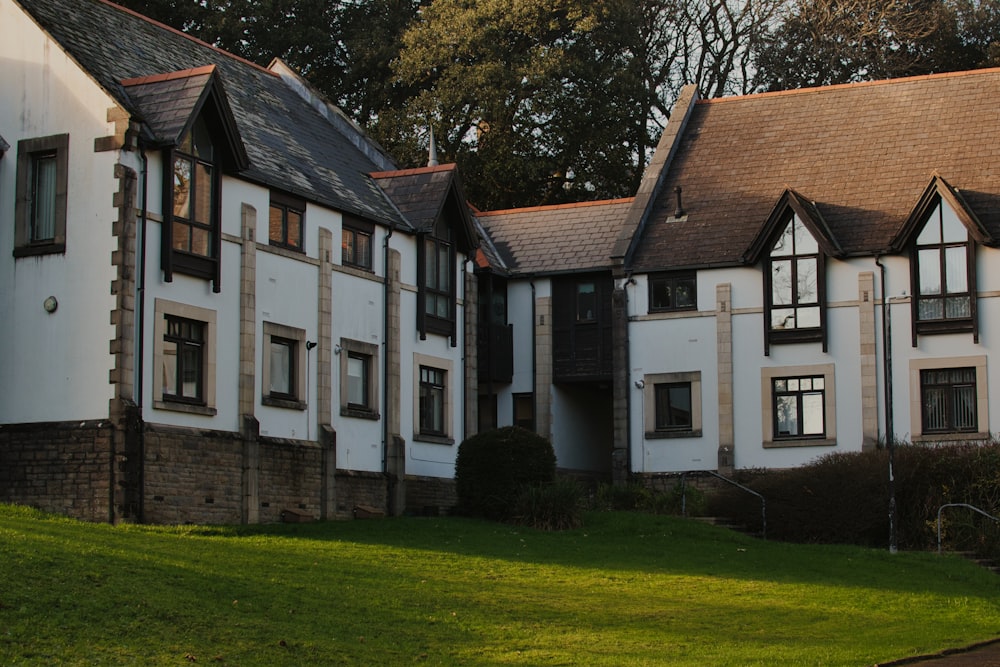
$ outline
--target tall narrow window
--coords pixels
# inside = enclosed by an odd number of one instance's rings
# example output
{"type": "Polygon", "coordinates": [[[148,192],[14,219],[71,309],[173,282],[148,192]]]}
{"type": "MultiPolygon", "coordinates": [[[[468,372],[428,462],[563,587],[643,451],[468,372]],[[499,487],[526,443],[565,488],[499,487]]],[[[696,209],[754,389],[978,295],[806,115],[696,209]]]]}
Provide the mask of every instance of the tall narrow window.
{"type": "Polygon", "coordinates": [[[271,398],[293,400],[297,398],[296,393],[297,381],[296,377],[297,363],[297,341],[275,336],[270,336],[270,355],[269,394],[271,398]]]}
{"type": "Polygon", "coordinates": [[[368,386],[369,378],[369,369],[371,362],[371,356],[359,353],[348,353],[347,366],[347,378],[348,406],[354,409],[371,410],[368,386]]]}
{"type": "Polygon", "coordinates": [[[202,278],[215,279],[220,239],[218,201],[219,175],[216,165],[216,152],[204,119],[198,118],[179,146],[169,153],[171,166],[167,191],[169,204],[168,217],[164,224],[165,239],[170,245],[164,249],[168,271],[175,270],[202,278]]]}
{"type": "Polygon", "coordinates": [[[445,414],[446,378],[444,370],[424,366],[420,366],[419,393],[419,426],[421,434],[440,436],[446,435],[445,414]]]}
{"type": "Polygon", "coordinates": [[[798,438],[824,438],[826,433],[825,418],[825,378],[820,376],[774,378],[772,382],[774,415],[774,436],[775,440],[798,438]]]}
{"type": "Polygon", "coordinates": [[[916,314],[918,323],[935,323],[944,324],[960,322],[967,323],[972,319],[972,294],[969,277],[970,255],[972,248],[967,230],[950,209],[939,203],[917,238],[914,258],[916,263],[915,273],[917,284],[915,291],[917,302],[916,314]]]}
{"type": "Polygon", "coordinates": [[[339,347],[340,369],[340,407],[342,416],[366,419],[377,419],[379,399],[378,386],[378,372],[377,368],[379,349],[377,345],[344,338],[340,338],[339,347]]]}
{"type": "Polygon", "coordinates": [[[21,256],[65,252],[68,167],[68,135],[63,134],[36,139],[18,141],[15,211],[15,233],[14,256],[21,256]]]}
{"type": "Polygon", "coordinates": [[[204,323],[178,317],[167,316],[162,357],[161,382],[163,400],[196,403],[203,403],[204,389],[204,348],[205,342],[204,323]]]}
{"type": "Polygon", "coordinates": [[[270,196],[269,219],[269,244],[299,251],[303,250],[303,225],[306,205],[304,200],[277,192],[272,191],[270,196]]]}
{"type": "Polygon", "coordinates": [[[440,221],[433,234],[422,237],[420,244],[420,253],[418,260],[419,301],[422,305],[422,310],[418,315],[418,328],[422,334],[427,332],[454,337],[455,331],[455,292],[456,250],[452,240],[451,229],[440,221]]]}
{"type": "Polygon", "coordinates": [[[513,421],[514,425],[531,431],[535,431],[534,397],[532,393],[520,393],[513,395],[513,409],[514,407],[513,421]]]}
{"type": "Polygon", "coordinates": [[[770,330],[777,331],[816,329],[821,326],[820,298],[819,287],[821,261],[817,242],[797,216],[792,216],[770,252],[769,270],[770,274],[770,330]]]}
{"type": "Polygon", "coordinates": [[[922,414],[922,429],[924,434],[972,432],[978,431],[977,399],[977,386],[976,369],[972,367],[966,368],[934,369],[921,370],[920,375],[922,414]]]}
{"type": "Polygon", "coordinates": [[[576,297],[576,318],[577,322],[592,322],[597,320],[597,304],[596,285],[592,282],[585,282],[577,284],[576,297]]]}

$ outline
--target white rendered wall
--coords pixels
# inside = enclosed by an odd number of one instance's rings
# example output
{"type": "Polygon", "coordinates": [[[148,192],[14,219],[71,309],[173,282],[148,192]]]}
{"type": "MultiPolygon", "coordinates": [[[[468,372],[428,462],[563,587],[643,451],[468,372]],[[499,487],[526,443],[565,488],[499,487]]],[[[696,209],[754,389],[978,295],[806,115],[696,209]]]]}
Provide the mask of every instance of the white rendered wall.
{"type": "Polygon", "coordinates": [[[108,347],[115,334],[109,319],[116,302],[109,290],[115,275],[110,256],[116,245],[111,233],[117,210],[111,205],[118,185],[113,173],[118,151],[94,153],[94,138],[115,134],[106,111],[116,103],[10,0],[0,0],[0,117],[0,134],[11,147],[0,159],[0,291],[0,424],[106,418],[113,392],[108,380],[113,361],[108,347]],[[14,211],[17,141],[64,133],[69,133],[66,253],[14,259],[14,211]],[[43,301],[51,295],[58,299],[58,309],[49,315],[43,308],[43,301]]]}

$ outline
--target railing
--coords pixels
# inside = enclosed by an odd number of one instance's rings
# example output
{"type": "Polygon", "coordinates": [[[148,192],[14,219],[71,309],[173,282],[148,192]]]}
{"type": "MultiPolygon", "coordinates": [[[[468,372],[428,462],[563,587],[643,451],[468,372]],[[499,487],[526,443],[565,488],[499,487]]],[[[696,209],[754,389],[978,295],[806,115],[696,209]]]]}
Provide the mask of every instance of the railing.
{"type": "MultiPolygon", "coordinates": [[[[761,494],[749,488],[714,471],[707,470],[705,471],[697,471],[699,475],[711,475],[760,499],[761,503],[762,528],[761,533],[762,539],[766,539],[766,529],[767,525],[766,518],[766,500],[761,494]]],[[[682,515],[686,517],[686,478],[689,473],[685,472],[681,474],[682,506],[682,515]]]]}
{"type": "Polygon", "coordinates": [[[988,518],[997,523],[1000,523],[1000,518],[993,516],[981,509],[972,505],[964,503],[950,503],[941,506],[938,511],[937,516],[937,536],[938,550],[939,556],[942,552],[942,527],[941,516],[944,509],[952,507],[963,507],[974,511],[988,518]]]}

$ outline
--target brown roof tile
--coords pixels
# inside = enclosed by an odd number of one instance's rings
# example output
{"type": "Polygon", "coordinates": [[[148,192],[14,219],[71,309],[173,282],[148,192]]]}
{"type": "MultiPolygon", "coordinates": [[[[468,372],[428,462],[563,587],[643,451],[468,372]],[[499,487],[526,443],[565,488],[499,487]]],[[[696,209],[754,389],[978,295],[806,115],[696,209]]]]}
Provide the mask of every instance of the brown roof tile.
{"type": "Polygon", "coordinates": [[[885,249],[906,221],[936,172],[958,190],[994,238],[1000,234],[1000,109],[1000,69],[995,69],[702,101],[695,106],[664,179],[657,199],[631,260],[637,270],[737,264],[783,193],[790,189],[813,202],[847,255],[873,254],[885,249]],[[675,187],[681,186],[685,216],[674,221],[675,187]]]}
{"type": "Polygon", "coordinates": [[[610,268],[612,250],[632,202],[632,198],[624,199],[478,213],[477,219],[489,235],[507,267],[515,274],[541,274],[603,269],[610,268]]]}

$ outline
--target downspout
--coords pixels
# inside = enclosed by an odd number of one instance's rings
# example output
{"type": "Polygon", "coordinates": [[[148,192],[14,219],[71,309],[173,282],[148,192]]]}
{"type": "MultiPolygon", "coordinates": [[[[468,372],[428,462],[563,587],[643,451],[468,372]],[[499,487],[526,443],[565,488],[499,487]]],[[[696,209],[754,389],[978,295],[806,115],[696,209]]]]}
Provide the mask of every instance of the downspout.
{"type": "Polygon", "coordinates": [[[389,408],[388,404],[389,396],[389,318],[389,295],[390,279],[389,260],[390,252],[389,241],[393,234],[394,226],[390,225],[383,241],[384,256],[383,299],[383,350],[382,377],[382,470],[383,474],[388,474],[387,457],[387,452],[389,437],[389,408]]]}
{"type": "Polygon", "coordinates": [[[537,342],[536,321],[536,288],[533,274],[529,278],[529,282],[531,290],[531,320],[532,324],[531,329],[531,370],[532,390],[531,394],[532,398],[532,423],[533,431],[537,432],[537,406],[538,402],[537,391],[537,353],[536,346],[537,342]]]}
{"type": "Polygon", "coordinates": [[[142,185],[138,247],[137,259],[136,306],[136,339],[134,364],[136,368],[134,393],[137,413],[137,431],[136,435],[138,454],[137,478],[138,491],[137,496],[139,522],[145,522],[144,505],[144,482],[145,460],[144,427],[144,366],[145,311],[146,271],[148,204],[148,159],[144,148],[140,147],[142,185]]]}
{"type": "MultiPolygon", "coordinates": [[[[468,390],[467,355],[467,341],[468,331],[465,325],[468,321],[467,313],[469,307],[466,281],[468,263],[473,260],[467,254],[465,259],[462,263],[462,290],[463,302],[462,323],[463,321],[461,346],[462,354],[461,358],[462,378],[462,393],[463,395],[461,403],[461,435],[460,442],[464,441],[467,436],[467,419],[468,407],[467,402],[469,394],[468,390]]],[[[456,330],[458,329],[456,320],[456,330]]]]}
{"type": "Polygon", "coordinates": [[[886,268],[881,259],[881,255],[877,255],[875,261],[880,270],[880,276],[882,296],[882,326],[884,393],[885,427],[886,446],[888,453],[889,526],[889,553],[897,553],[896,528],[896,505],[894,471],[895,438],[894,434],[891,347],[891,313],[888,294],[886,287],[886,268]]]}

